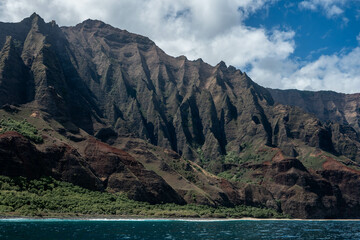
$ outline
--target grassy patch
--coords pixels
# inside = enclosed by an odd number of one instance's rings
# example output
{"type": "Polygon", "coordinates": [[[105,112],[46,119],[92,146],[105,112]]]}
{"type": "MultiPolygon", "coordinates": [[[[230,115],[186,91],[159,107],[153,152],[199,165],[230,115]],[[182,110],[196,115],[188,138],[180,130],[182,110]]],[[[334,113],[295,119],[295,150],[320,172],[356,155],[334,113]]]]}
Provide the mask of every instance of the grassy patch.
{"type": "Polygon", "coordinates": [[[241,163],[241,160],[239,156],[236,152],[232,151],[228,152],[224,157],[224,163],[232,163],[236,164],[241,163]]]}
{"type": "Polygon", "coordinates": [[[238,167],[237,169],[234,169],[222,172],[217,175],[219,177],[226,179],[230,181],[234,181],[244,183],[255,184],[259,183],[261,179],[258,178],[260,177],[254,177],[252,174],[255,172],[251,169],[250,169],[238,167]]]}
{"type": "Polygon", "coordinates": [[[256,174],[256,171],[250,167],[249,169],[249,164],[260,164],[267,161],[271,161],[272,159],[279,150],[275,148],[267,147],[269,146],[254,147],[249,143],[245,143],[241,146],[242,150],[239,154],[233,151],[228,151],[226,155],[224,156],[223,163],[228,164],[235,164],[228,171],[220,172],[217,176],[227,179],[227,180],[254,184],[259,183],[262,179],[262,174],[256,174]]]}
{"type": "Polygon", "coordinates": [[[193,183],[195,183],[198,181],[198,177],[195,173],[191,165],[188,161],[178,161],[176,160],[169,163],[169,166],[174,170],[180,175],[184,177],[189,181],[193,183]]]}
{"type": "Polygon", "coordinates": [[[174,204],[163,204],[153,205],[143,202],[139,202],[128,199],[124,194],[113,194],[105,192],[92,191],[64,182],[58,181],[50,177],[46,177],[35,180],[28,180],[22,177],[12,178],[0,176],[0,215],[5,216],[62,216],[91,215],[135,216],[142,217],[209,217],[232,218],[249,217],[266,218],[273,217],[277,218],[288,217],[279,213],[272,209],[259,208],[247,206],[237,206],[233,208],[219,207],[213,207],[191,204],[182,206],[174,204]]]}
{"type": "Polygon", "coordinates": [[[261,163],[265,161],[270,161],[275,155],[278,151],[277,149],[274,149],[270,147],[264,146],[257,148],[252,147],[252,145],[248,145],[239,155],[240,158],[240,162],[238,163],[244,163],[248,162],[253,163],[261,163]]]}
{"type": "Polygon", "coordinates": [[[301,158],[301,160],[305,167],[308,168],[316,170],[322,169],[322,165],[326,160],[326,158],[322,156],[317,156],[309,154],[310,155],[304,156],[306,157],[301,158]]]}
{"type": "Polygon", "coordinates": [[[37,129],[26,120],[19,121],[9,118],[8,119],[4,119],[0,120],[0,133],[3,133],[9,131],[15,131],[21,134],[30,140],[36,143],[40,143],[44,142],[42,137],[38,135],[38,133],[37,129]]]}

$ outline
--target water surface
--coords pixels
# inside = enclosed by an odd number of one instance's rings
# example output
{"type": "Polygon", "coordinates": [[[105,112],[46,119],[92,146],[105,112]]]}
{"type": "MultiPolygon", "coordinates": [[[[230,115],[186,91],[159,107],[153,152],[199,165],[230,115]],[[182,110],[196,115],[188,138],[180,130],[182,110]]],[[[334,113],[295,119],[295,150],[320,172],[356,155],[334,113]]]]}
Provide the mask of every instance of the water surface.
{"type": "Polygon", "coordinates": [[[168,239],[218,239],[216,240],[226,239],[327,239],[331,240],[336,239],[360,239],[360,221],[295,221],[289,220],[259,221],[249,220],[227,221],[205,221],[163,220],[73,220],[51,219],[40,220],[34,219],[2,219],[0,222],[0,239],[26,239],[30,240],[55,239],[82,239],[86,240],[97,239],[149,239],[153,240],[168,239]]]}

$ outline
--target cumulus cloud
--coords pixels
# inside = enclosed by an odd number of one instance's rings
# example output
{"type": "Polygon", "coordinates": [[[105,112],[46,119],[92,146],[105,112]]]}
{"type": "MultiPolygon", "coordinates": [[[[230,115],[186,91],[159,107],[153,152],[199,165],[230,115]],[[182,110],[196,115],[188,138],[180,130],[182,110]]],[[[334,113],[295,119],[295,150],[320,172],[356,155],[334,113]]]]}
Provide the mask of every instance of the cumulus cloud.
{"type": "Polygon", "coordinates": [[[318,59],[312,62],[299,63],[289,60],[277,62],[263,60],[255,64],[250,74],[254,79],[259,79],[266,84],[274,88],[312,90],[333,90],[346,93],[354,93],[359,91],[360,87],[360,48],[356,47],[347,53],[343,53],[330,55],[323,55],[318,59]],[[271,81],[271,85],[267,84],[271,81]],[[277,74],[272,74],[274,72],[277,74]]]}
{"type": "Polygon", "coordinates": [[[342,14],[344,11],[341,7],[345,4],[346,0],[306,0],[299,3],[300,10],[301,9],[306,9],[314,11],[318,11],[319,10],[323,11],[328,18],[336,17],[342,14]]]}

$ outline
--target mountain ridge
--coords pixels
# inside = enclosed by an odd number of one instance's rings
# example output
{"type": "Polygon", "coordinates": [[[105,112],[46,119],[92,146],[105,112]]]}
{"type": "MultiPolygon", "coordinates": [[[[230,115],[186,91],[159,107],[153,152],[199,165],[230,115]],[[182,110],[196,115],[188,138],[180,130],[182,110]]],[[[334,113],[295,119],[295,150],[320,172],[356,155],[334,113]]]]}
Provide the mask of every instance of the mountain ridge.
{"type": "Polygon", "coordinates": [[[285,102],[289,105],[298,106],[306,111],[314,114],[323,121],[331,121],[338,122],[344,125],[348,125],[355,129],[358,134],[360,130],[359,123],[359,111],[360,93],[348,94],[342,93],[338,93],[334,91],[304,91],[293,89],[286,90],[272,89],[268,89],[277,103],[283,103],[285,102]]]}
{"type": "MultiPolygon", "coordinates": [[[[353,128],[337,123],[324,123],[316,117],[298,108],[275,103],[272,93],[254,82],[243,72],[222,62],[213,67],[201,60],[190,61],[184,56],[175,58],[168,55],[148,38],[115,28],[97,20],[87,20],[73,27],[60,27],[54,22],[46,23],[37,13],[19,23],[0,23],[0,59],[11,58],[16,64],[9,64],[0,60],[0,91],[12,96],[22,95],[16,91],[30,92],[26,100],[18,99],[0,98],[2,118],[27,118],[37,127],[44,139],[44,144],[33,144],[31,148],[46,160],[48,151],[55,152],[57,165],[70,160],[83,163],[82,168],[86,175],[110,191],[126,191],[131,198],[157,203],[161,202],[194,203],[230,206],[244,204],[270,207],[293,216],[306,218],[355,217],[360,205],[358,192],[350,191],[345,179],[352,178],[352,188],[359,186],[360,143],[353,128]],[[73,149],[71,156],[58,154],[64,143],[73,149]],[[124,149],[133,161],[122,160],[117,149],[124,149]],[[11,66],[20,66],[20,74],[11,66]],[[29,82],[24,87],[21,81],[29,82]]],[[[0,160],[18,167],[19,152],[14,150],[0,160]]],[[[75,183],[80,180],[72,175],[72,168],[62,168],[65,175],[59,174],[54,177],[75,183]]],[[[5,147],[10,138],[5,136],[1,139],[5,147]]],[[[9,152],[6,148],[0,147],[1,152],[9,152]]],[[[49,169],[62,172],[54,166],[49,169]]]]}

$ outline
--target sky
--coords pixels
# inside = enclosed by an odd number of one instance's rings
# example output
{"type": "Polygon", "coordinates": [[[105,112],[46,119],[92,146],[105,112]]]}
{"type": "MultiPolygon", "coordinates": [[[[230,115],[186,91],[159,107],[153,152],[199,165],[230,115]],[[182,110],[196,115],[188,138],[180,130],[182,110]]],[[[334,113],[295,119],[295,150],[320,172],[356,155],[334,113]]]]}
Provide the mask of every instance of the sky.
{"type": "Polygon", "coordinates": [[[0,22],[18,22],[36,12],[47,21],[55,20],[60,26],[72,26],[87,19],[98,19],[121,29],[147,36],[168,54],[174,56],[184,55],[191,60],[201,58],[212,65],[222,61],[245,72],[256,82],[265,87],[284,89],[317,90],[330,90],[347,93],[360,92],[360,0],[198,0],[39,0],[0,0],[0,22]]]}

